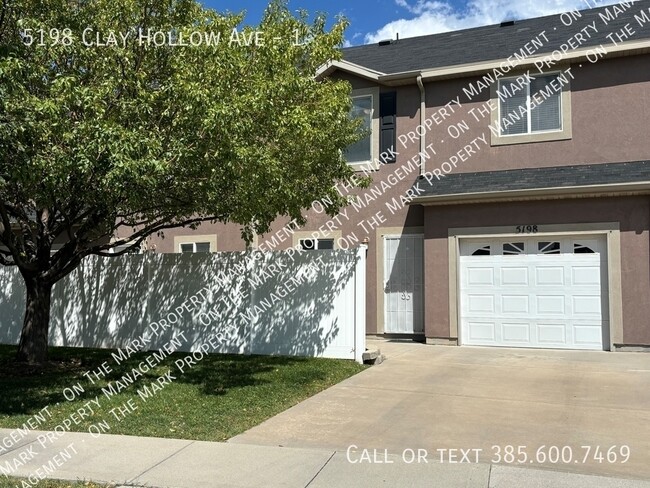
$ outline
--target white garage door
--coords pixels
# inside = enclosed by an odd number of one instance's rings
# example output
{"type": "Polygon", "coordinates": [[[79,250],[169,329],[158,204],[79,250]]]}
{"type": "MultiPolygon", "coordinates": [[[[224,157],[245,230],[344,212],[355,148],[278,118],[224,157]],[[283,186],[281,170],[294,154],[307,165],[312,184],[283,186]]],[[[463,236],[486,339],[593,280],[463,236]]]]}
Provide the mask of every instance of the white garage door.
{"type": "Polygon", "coordinates": [[[460,275],[460,302],[461,344],[468,345],[603,350],[603,336],[608,330],[608,318],[606,246],[605,237],[548,237],[514,238],[479,242],[471,239],[461,240],[460,275]]]}

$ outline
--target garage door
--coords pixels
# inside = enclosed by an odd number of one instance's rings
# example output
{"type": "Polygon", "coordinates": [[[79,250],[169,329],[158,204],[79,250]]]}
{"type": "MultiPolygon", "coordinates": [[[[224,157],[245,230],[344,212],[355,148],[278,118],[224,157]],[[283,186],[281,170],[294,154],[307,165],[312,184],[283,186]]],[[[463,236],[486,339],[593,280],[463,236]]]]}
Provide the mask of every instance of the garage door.
{"type": "Polygon", "coordinates": [[[608,318],[606,244],[605,238],[547,237],[541,238],[516,238],[480,241],[469,239],[461,240],[460,273],[460,304],[461,344],[468,345],[603,350],[603,336],[608,332],[608,318]]]}

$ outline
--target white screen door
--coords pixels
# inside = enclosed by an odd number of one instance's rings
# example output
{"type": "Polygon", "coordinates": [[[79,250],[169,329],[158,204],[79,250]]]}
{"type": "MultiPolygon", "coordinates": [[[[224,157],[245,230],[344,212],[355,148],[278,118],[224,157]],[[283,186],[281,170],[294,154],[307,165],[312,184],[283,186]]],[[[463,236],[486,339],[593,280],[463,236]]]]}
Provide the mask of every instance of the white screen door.
{"type": "Polygon", "coordinates": [[[424,333],[423,308],[423,235],[418,235],[384,236],[384,329],[385,333],[416,334],[424,333]]]}

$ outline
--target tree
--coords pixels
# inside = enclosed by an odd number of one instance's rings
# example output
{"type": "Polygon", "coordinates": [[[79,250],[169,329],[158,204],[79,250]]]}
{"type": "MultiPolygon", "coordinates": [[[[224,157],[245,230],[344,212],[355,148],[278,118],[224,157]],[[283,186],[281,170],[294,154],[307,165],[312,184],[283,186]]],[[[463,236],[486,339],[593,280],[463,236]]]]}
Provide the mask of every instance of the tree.
{"type": "Polygon", "coordinates": [[[272,1],[258,27],[241,27],[243,15],[219,14],[191,0],[4,0],[0,21],[0,264],[18,267],[26,286],[26,308],[17,359],[34,363],[46,362],[52,286],[76,268],[87,255],[107,256],[111,247],[137,248],[148,235],[179,226],[194,226],[205,221],[241,223],[243,238],[250,240],[254,232],[264,233],[280,214],[301,220],[301,213],[316,198],[334,203],[327,210],[333,215],[345,202],[332,185],[351,175],[341,151],[359,138],[358,122],[350,120],[350,86],[346,81],[315,81],[316,68],[339,56],[346,22],[340,19],[328,30],[322,14],[311,21],[305,12],[292,16],[283,0],[272,1]]]}

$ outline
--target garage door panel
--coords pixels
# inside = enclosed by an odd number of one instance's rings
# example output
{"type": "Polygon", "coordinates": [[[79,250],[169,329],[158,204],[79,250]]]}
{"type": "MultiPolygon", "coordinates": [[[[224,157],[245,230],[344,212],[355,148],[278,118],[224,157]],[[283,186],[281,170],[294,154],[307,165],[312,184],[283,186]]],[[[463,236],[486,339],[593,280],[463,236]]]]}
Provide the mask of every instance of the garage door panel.
{"type": "Polygon", "coordinates": [[[558,266],[535,266],[536,285],[541,286],[562,286],[565,282],[565,268],[558,266]]]}
{"type": "Polygon", "coordinates": [[[501,268],[501,284],[504,286],[519,286],[523,285],[527,286],[529,283],[529,271],[528,267],[505,267],[505,266],[501,268]]]}
{"type": "Polygon", "coordinates": [[[565,323],[557,324],[538,322],[536,327],[537,331],[537,340],[540,345],[560,347],[567,344],[567,335],[566,331],[567,327],[565,323]]]}
{"type": "Polygon", "coordinates": [[[550,295],[536,295],[536,311],[540,316],[549,315],[565,315],[567,314],[565,295],[558,295],[554,296],[550,295]]]}
{"type": "Polygon", "coordinates": [[[607,327],[606,317],[608,316],[606,243],[604,238],[581,238],[563,236],[557,238],[547,237],[541,238],[527,237],[522,252],[520,239],[517,239],[518,254],[503,255],[506,244],[512,244],[512,239],[494,239],[490,242],[484,241],[480,244],[464,244],[461,239],[460,276],[460,344],[514,347],[535,347],[603,350],[603,327],[607,327]],[[461,254],[468,252],[477,254],[471,255],[461,254]]]}
{"type": "Polygon", "coordinates": [[[502,325],[502,331],[503,341],[509,345],[525,345],[531,341],[530,330],[530,323],[510,323],[504,322],[502,325]]]}
{"type": "Polygon", "coordinates": [[[467,270],[467,284],[471,286],[478,286],[482,285],[487,286],[495,286],[494,277],[494,268],[476,267],[469,267],[467,270]]]}
{"type": "Polygon", "coordinates": [[[600,279],[601,271],[600,266],[595,266],[574,266],[572,269],[572,284],[577,285],[591,285],[600,286],[600,279]]]}
{"type": "Polygon", "coordinates": [[[601,343],[601,339],[602,331],[601,324],[597,322],[594,322],[590,324],[584,324],[580,323],[574,324],[573,330],[574,334],[574,344],[578,346],[599,346],[601,343]]]}
{"type": "Polygon", "coordinates": [[[600,296],[574,296],[572,297],[573,301],[573,307],[572,307],[574,316],[595,316],[593,315],[601,316],[601,300],[600,296]]]}
{"type": "Polygon", "coordinates": [[[490,295],[468,295],[468,311],[471,313],[495,313],[495,303],[494,296],[490,295]]]}
{"type": "Polygon", "coordinates": [[[530,297],[527,295],[504,295],[501,297],[502,311],[505,314],[513,314],[522,313],[526,314],[530,313],[530,297]]]}
{"type": "Polygon", "coordinates": [[[496,339],[495,331],[496,332],[496,322],[486,322],[470,321],[469,324],[470,335],[470,339],[474,341],[485,341],[494,343],[496,339]]]}

